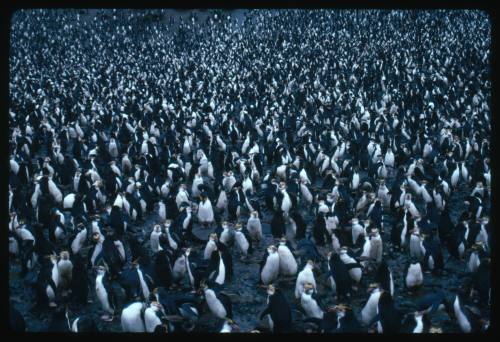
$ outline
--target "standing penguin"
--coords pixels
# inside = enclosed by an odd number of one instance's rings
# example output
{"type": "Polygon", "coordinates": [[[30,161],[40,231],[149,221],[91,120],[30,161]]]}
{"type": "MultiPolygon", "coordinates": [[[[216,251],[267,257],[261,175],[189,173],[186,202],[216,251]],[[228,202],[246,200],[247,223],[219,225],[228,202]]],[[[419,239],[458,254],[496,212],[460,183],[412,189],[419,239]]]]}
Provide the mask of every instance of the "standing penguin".
{"type": "Polygon", "coordinates": [[[58,290],[61,291],[62,295],[65,295],[70,288],[72,283],[73,263],[71,262],[69,252],[63,250],[60,254],[59,260],[57,263],[58,273],[59,275],[58,290]]]}
{"type": "Polygon", "coordinates": [[[95,287],[97,296],[102,308],[106,313],[100,317],[103,321],[110,322],[113,320],[113,316],[115,312],[115,297],[114,292],[112,288],[106,268],[102,266],[98,266],[97,271],[97,275],[95,283],[95,287]]]}
{"type": "Polygon", "coordinates": [[[328,263],[327,265],[329,273],[328,279],[333,292],[336,298],[342,298],[350,296],[352,283],[352,280],[349,274],[347,266],[341,260],[339,255],[335,253],[330,252],[328,255],[328,263]]]}
{"type": "Polygon", "coordinates": [[[361,312],[361,316],[363,324],[367,325],[367,326],[371,324],[377,315],[378,305],[379,300],[382,293],[382,291],[379,286],[379,284],[371,284],[368,289],[370,296],[368,300],[364,306],[361,312]]]}
{"type": "Polygon", "coordinates": [[[204,284],[201,288],[208,307],[211,313],[218,318],[223,319],[232,318],[232,304],[230,298],[226,295],[222,293],[216,294],[214,290],[209,288],[204,284]]]}
{"type": "Polygon", "coordinates": [[[270,224],[271,228],[271,232],[274,238],[278,239],[285,235],[285,225],[284,214],[282,210],[278,209],[274,214],[270,224]]]}
{"type": "Polygon", "coordinates": [[[234,235],[236,243],[240,251],[242,259],[246,258],[248,254],[253,252],[252,245],[252,241],[248,232],[243,230],[241,224],[236,222],[235,226],[234,235]]]}
{"type": "Polygon", "coordinates": [[[295,298],[299,299],[304,291],[304,287],[306,283],[312,284],[314,291],[317,291],[316,287],[316,283],[313,272],[314,264],[313,260],[308,260],[302,271],[298,274],[296,282],[295,291],[295,298]]]}
{"type": "Polygon", "coordinates": [[[377,315],[374,319],[377,324],[377,333],[398,333],[401,328],[401,316],[400,312],[396,308],[392,297],[389,292],[383,290],[379,298],[377,308],[377,315]]]}
{"type": "Polygon", "coordinates": [[[270,283],[267,288],[267,292],[268,296],[267,301],[267,307],[260,315],[260,320],[267,316],[268,318],[268,322],[270,329],[274,333],[292,332],[292,311],[290,305],[281,290],[276,288],[270,283]]]}
{"type": "Polygon", "coordinates": [[[420,263],[418,260],[412,259],[406,269],[405,279],[405,283],[406,287],[410,290],[414,290],[420,287],[423,283],[423,277],[422,268],[420,263]]]}
{"type": "Polygon", "coordinates": [[[247,222],[247,229],[252,239],[258,243],[260,243],[260,242],[262,238],[262,227],[258,212],[257,211],[253,211],[250,216],[247,222]]]}
{"type": "Polygon", "coordinates": [[[394,285],[392,273],[388,266],[386,261],[384,259],[379,266],[378,266],[375,277],[375,281],[380,284],[380,288],[385,291],[389,292],[393,297],[394,295],[394,285]]]}
{"type": "Polygon", "coordinates": [[[311,317],[319,319],[323,319],[324,313],[320,307],[318,298],[317,298],[315,290],[312,284],[306,283],[304,286],[304,291],[301,295],[301,301],[300,299],[301,306],[305,312],[307,317],[309,318],[311,317]]]}
{"type": "Polygon", "coordinates": [[[275,246],[271,244],[267,249],[265,254],[260,264],[260,283],[267,285],[273,282],[278,278],[279,272],[279,268],[280,264],[279,255],[275,246]]]}
{"type": "Polygon", "coordinates": [[[286,276],[294,276],[297,272],[297,263],[294,256],[287,245],[286,238],[282,238],[279,245],[277,250],[279,255],[279,274],[286,276]]]}
{"type": "Polygon", "coordinates": [[[205,247],[204,252],[204,259],[206,260],[210,260],[212,253],[217,250],[217,245],[218,239],[217,234],[213,233],[211,235],[210,233],[209,239],[205,247]]]}
{"type": "Polygon", "coordinates": [[[354,282],[353,288],[356,288],[360,283],[362,275],[362,267],[359,262],[354,259],[353,257],[348,254],[348,248],[344,246],[345,247],[341,247],[340,252],[340,258],[348,268],[349,274],[351,278],[354,282]]]}

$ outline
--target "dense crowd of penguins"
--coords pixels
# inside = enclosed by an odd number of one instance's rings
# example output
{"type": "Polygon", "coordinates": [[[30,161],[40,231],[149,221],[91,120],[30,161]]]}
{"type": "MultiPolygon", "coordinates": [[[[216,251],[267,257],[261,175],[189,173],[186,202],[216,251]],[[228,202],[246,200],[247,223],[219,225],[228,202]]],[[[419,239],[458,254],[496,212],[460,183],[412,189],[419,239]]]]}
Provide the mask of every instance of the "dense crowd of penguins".
{"type": "MultiPolygon", "coordinates": [[[[34,307],[51,318],[47,331],[95,331],[118,319],[123,332],[196,332],[203,316],[212,316],[218,324],[202,331],[243,332],[233,314],[234,299],[226,290],[227,285],[239,281],[239,264],[254,262],[256,286],[268,296],[251,332],[441,332],[433,318],[443,312],[458,332],[481,332],[489,327],[491,240],[489,218],[491,189],[490,158],[490,23],[486,13],[475,11],[291,10],[248,10],[241,23],[222,11],[209,11],[204,20],[194,15],[184,20],[165,19],[165,10],[99,10],[90,14],[85,10],[25,10],[14,13],[10,37],[9,178],[9,248],[12,279],[14,265],[32,289],[34,307]],[[448,263],[459,264],[464,273],[457,290],[421,291],[425,277],[445,278],[448,263]],[[397,282],[389,263],[392,255],[407,255],[402,284],[397,282]],[[394,290],[407,293],[415,304],[414,310],[401,310],[394,290]],[[75,317],[69,307],[97,307],[103,316],[95,318],[91,312],[75,317]],[[367,299],[359,314],[354,312],[350,298],[361,293],[367,299]],[[150,232],[142,228],[152,216],[156,220],[150,232]],[[283,288],[288,278],[292,296],[283,288]],[[319,287],[319,276],[327,282],[319,287]],[[323,304],[328,297],[334,305],[323,304]]],[[[11,302],[11,327],[25,331],[23,316],[11,302]]]]}

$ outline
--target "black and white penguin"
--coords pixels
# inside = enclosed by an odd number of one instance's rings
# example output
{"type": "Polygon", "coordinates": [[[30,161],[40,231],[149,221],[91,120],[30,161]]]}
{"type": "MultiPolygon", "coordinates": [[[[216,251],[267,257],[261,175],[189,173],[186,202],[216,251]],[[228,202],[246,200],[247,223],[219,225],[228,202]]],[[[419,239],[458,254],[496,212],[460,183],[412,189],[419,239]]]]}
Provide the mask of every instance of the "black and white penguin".
{"type": "Polygon", "coordinates": [[[336,315],[335,328],[333,332],[340,333],[361,333],[365,332],[365,331],[356,317],[351,307],[347,305],[343,304],[337,304],[333,309],[336,315]]]}
{"type": "MultiPolygon", "coordinates": [[[[158,318],[156,314],[155,310],[148,312],[148,316],[145,312],[149,309],[148,305],[142,302],[132,302],[123,308],[121,315],[121,327],[123,332],[131,332],[135,333],[148,332],[154,332],[154,326],[156,326],[158,322],[158,318]],[[150,329],[153,327],[153,330],[150,329]]],[[[157,303],[153,304],[157,308],[157,303]]]]}
{"type": "Polygon", "coordinates": [[[71,324],[71,332],[76,333],[80,333],[99,332],[99,329],[96,323],[93,318],[89,315],[85,315],[83,316],[77,317],[71,324]]]}
{"type": "Polygon", "coordinates": [[[301,295],[300,300],[300,304],[306,315],[309,319],[311,317],[319,319],[323,319],[324,313],[319,304],[319,300],[317,297],[315,289],[313,284],[307,283],[304,286],[304,290],[301,295]]]}
{"type": "Polygon", "coordinates": [[[267,249],[260,264],[260,283],[265,285],[269,285],[277,279],[279,275],[279,270],[280,264],[279,255],[275,246],[271,244],[267,249]]]}
{"type": "Polygon", "coordinates": [[[241,254],[242,258],[246,258],[249,253],[250,255],[253,251],[252,240],[248,232],[241,227],[243,226],[239,223],[235,223],[234,235],[234,239],[238,247],[241,254]]]}
{"type": "Polygon", "coordinates": [[[466,304],[462,295],[456,294],[453,301],[453,311],[457,322],[460,329],[463,333],[470,333],[479,332],[485,329],[487,325],[487,322],[481,318],[480,314],[477,309],[473,307],[466,304]]]}
{"type": "Polygon", "coordinates": [[[378,266],[375,277],[375,281],[379,284],[381,289],[388,292],[393,296],[394,296],[394,285],[392,273],[385,260],[383,260],[379,266],[378,266]]]}
{"type": "Polygon", "coordinates": [[[73,264],[70,259],[70,255],[68,251],[62,251],[57,262],[58,276],[58,280],[57,284],[58,290],[63,296],[70,288],[72,283],[73,269],[73,264]]]}
{"type": "Polygon", "coordinates": [[[335,253],[331,252],[328,255],[328,262],[327,267],[329,272],[328,279],[329,283],[336,298],[342,298],[349,297],[351,293],[352,280],[349,274],[348,268],[345,263],[341,260],[339,255],[335,253]]]}
{"type": "Polygon", "coordinates": [[[106,267],[102,266],[97,266],[97,274],[95,282],[95,286],[96,294],[102,309],[107,313],[101,316],[102,321],[111,322],[113,319],[113,315],[115,314],[116,302],[116,298],[113,290],[111,284],[107,271],[106,267]]]}
{"type": "Polygon", "coordinates": [[[229,318],[233,317],[232,307],[232,303],[230,299],[226,294],[222,293],[216,294],[214,290],[209,288],[205,283],[201,288],[204,297],[208,307],[211,313],[218,318],[222,319],[229,318]]]}
{"type": "Polygon", "coordinates": [[[302,271],[298,274],[296,281],[295,290],[295,298],[299,299],[304,291],[304,288],[305,284],[312,284],[314,291],[317,291],[316,284],[316,280],[315,280],[313,271],[314,267],[314,263],[312,260],[308,260],[302,271]]]}
{"type": "Polygon", "coordinates": [[[402,320],[401,319],[401,313],[396,308],[392,297],[390,293],[382,290],[378,302],[377,311],[377,315],[374,319],[377,325],[377,333],[396,333],[400,332],[402,320]]]}
{"type": "Polygon", "coordinates": [[[297,272],[297,266],[298,268],[297,262],[287,243],[286,238],[281,238],[277,251],[279,256],[279,274],[286,276],[294,276],[297,272]]]}
{"type": "Polygon", "coordinates": [[[262,227],[258,212],[256,211],[252,211],[248,219],[246,228],[251,238],[259,244],[262,239],[262,227]]]}
{"type": "Polygon", "coordinates": [[[348,270],[349,274],[351,278],[354,282],[353,287],[357,287],[360,284],[363,271],[362,272],[362,267],[360,263],[352,256],[348,254],[348,248],[344,246],[345,247],[341,247],[340,252],[340,257],[341,261],[345,264],[348,270]]]}
{"type": "Polygon", "coordinates": [[[286,235],[285,226],[286,228],[283,210],[279,209],[275,211],[275,212],[270,223],[272,236],[276,239],[278,239],[286,235]]]}
{"type": "Polygon", "coordinates": [[[423,274],[421,265],[419,261],[415,259],[412,259],[409,263],[406,269],[405,276],[405,284],[407,289],[412,290],[418,289],[423,283],[423,274]]]}
{"type": "Polygon", "coordinates": [[[267,292],[268,296],[267,301],[267,307],[260,315],[259,317],[261,321],[264,317],[267,317],[267,321],[270,329],[273,333],[292,332],[293,329],[292,324],[292,311],[289,303],[281,290],[276,288],[270,283],[267,288],[267,292]]]}
{"type": "Polygon", "coordinates": [[[361,311],[361,317],[362,323],[367,326],[371,325],[377,314],[379,300],[383,290],[380,289],[379,284],[369,284],[368,291],[370,295],[366,303],[361,311]]]}

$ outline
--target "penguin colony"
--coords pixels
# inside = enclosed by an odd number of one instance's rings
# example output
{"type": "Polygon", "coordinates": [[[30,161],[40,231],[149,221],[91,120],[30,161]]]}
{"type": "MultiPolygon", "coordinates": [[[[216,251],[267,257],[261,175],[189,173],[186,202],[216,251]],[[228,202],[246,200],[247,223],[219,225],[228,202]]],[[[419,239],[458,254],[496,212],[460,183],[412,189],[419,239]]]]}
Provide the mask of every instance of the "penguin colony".
{"type": "Polygon", "coordinates": [[[239,19],[224,11],[190,11],[176,18],[175,11],[147,10],[24,10],[14,13],[11,34],[9,131],[10,163],[8,206],[12,329],[23,331],[222,332],[368,332],[379,333],[478,332],[488,329],[491,298],[490,275],[491,230],[489,221],[491,188],[490,155],[490,24],[486,14],[478,11],[422,11],[248,10],[239,19]]]}

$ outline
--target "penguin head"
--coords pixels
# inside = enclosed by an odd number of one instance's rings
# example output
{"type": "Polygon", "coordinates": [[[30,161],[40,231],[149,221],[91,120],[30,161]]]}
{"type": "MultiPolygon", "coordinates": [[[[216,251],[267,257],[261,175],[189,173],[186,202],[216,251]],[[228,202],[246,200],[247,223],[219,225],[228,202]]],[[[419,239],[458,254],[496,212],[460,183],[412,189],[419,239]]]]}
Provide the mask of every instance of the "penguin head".
{"type": "Polygon", "coordinates": [[[267,252],[270,254],[274,254],[277,250],[277,249],[274,245],[270,245],[267,249],[267,252]]]}
{"type": "Polygon", "coordinates": [[[273,284],[269,284],[267,287],[267,294],[271,296],[275,294],[276,290],[275,286],[273,284]]]}
{"type": "Polygon", "coordinates": [[[256,211],[252,211],[251,214],[252,217],[254,218],[258,218],[258,212],[256,211]]]}
{"type": "Polygon", "coordinates": [[[161,226],[157,224],[157,225],[154,226],[154,231],[157,233],[161,232],[161,226]]]}
{"type": "Polygon", "coordinates": [[[60,256],[60,260],[69,260],[70,256],[68,251],[64,250],[65,251],[61,251],[60,256]]]}

